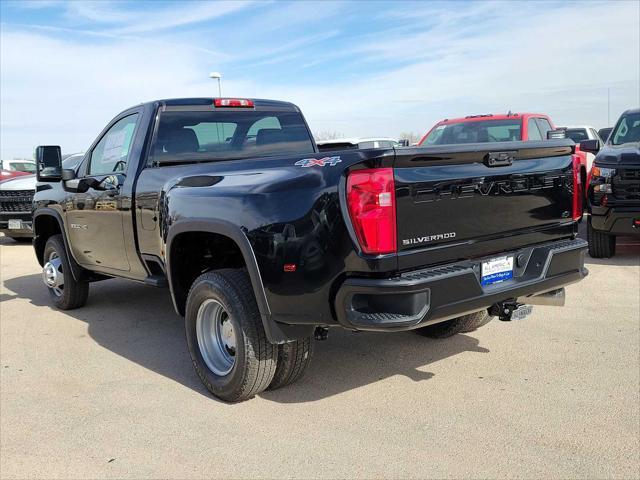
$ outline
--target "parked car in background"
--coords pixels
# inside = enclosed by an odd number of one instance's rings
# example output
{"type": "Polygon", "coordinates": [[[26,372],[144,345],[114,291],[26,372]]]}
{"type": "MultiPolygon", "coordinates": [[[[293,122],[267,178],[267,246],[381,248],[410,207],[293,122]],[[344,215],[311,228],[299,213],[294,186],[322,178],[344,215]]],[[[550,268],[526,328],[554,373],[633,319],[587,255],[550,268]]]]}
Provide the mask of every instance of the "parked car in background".
{"type": "Polygon", "coordinates": [[[473,143],[541,140],[548,139],[549,132],[556,131],[553,123],[547,115],[531,113],[514,113],[510,112],[506,114],[492,114],[472,115],[461,118],[445,119],[435,124],[419,142],[419,146],[458,144],[473,143]]]}
{"type": "Polygon", "coordinates": [[[34,174],[36,171],[36,165],[34,161],[26,159],[14,159],[12,160],[3,160],[1,166],[3,170],[20,172],[28,174],[34,174]]]}
{"type": "MultiPolygon", "coordinates": [[[[27,172],[21,172],[24,174],[16,178],[12,178],[0,183],[0,230],[4,235],[19,241],[25,239],[29,239],[33,236],[32,227],[32,202],[36,187],[37,180],[35,174],[27,172]]],[[[82,153],[67,155],[63,162],[64,168],[75,168],[80,162],[85,154],[82,153]]],[[[34,166],[36,162],[32,162],[34,166]]]]}
{"type": "Polygon", "coordinates": [[[610,257],[615,254],[616,235],[640,235],[640,108],[623,112],[603,147],[599,139],[592,139],[581,142],[580,148],[596,155],[588,188],[588,238],[590,255],[595,258],[610,257]]]}
{"type": "MultiPolygon", "coordinates": [[[[521,141],[535,141],[565,138],[565,131],[556,128],[548,115],[533,113],[514,113],[510,112],[506,114],[493,114],[473,115],[462,118],[446,119],[435,124],[417,145],[422,146],[498,142],[521,141]]],[[[581,151],[576,147],[574,154],[575,161],[580,165],[580,188],[582,192],[582,206],[586,204],[586,187],[589,169],[587,154],[581,151]]]]}
{"type": "Polygon", "coordinates": [[[602,142],[606,142],[610,134],[613,129],[613,127],[605,127],[607,128],[602,128],[599,130],[598,131],[598,136],[604,141],[602,142]]]}
{"type": "Polygon", "coordinates": [[[346,138],[326,140],[320,140],[316,141],[319,151],[343,150],[354,149],[387,148],[402,146],[397,139],[385,137],[364,137],[362,138],[346,138]]]}
{"type": "MultiPolygon", "coordinates": [[[[594,127],[586,125],[580,126],[573,126],[561,127],[559,128],[565,130],[565,134],[567,138],[571,138],[576,144],[576,151],[581,152],[579,144],[585,140],[598,140],[603,143],[601,138],[594,127]]],[[[586,155],[586,167],[587,175],[590,171],[595,157],[594,153],[583,152],[582,153],[586,155]]]]}
{"type": "Polygon", "coordinates": [[[6,180],[20,176],[34,174],[36,169],[35,162],[27,159],[16,159],[12,160],[4,160],[0,162],[0,181],[6,180]]]}

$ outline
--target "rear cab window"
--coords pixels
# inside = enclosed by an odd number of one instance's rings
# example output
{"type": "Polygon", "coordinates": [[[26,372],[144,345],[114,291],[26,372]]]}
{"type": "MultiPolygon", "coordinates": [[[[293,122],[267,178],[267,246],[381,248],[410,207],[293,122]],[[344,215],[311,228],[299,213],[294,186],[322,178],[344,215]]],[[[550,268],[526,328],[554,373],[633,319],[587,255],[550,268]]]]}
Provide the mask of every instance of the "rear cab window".
{"type": "Polygon", "coordinates": [[[516,141],[521,139],[521,120],[517,118],[502,120],[485,120],[462,122],[439,125],[433,129],[422,143],[422,145],[440,145],[474,143],[497,142],[516,141]]]}
{"type": "Polygon", "coordinates": [[[582,128],[571,128],[566,130],[566,136],[572,140],[577,144],[584,140],[588,140],[589,138],[588,134],[586,129],[582,128]]]}
{"type": "Polygon", "coordinates": [[[156,135],[151,151],[150,163],[154,165],[162,165],[203,161],[218,161],[256,157],[315,153],[314,144],[302,115],[294,111],[242,110],[222,109],[208,110],[202,109],[190,111],[168,109],[160,114],[156,135]]]}
{"type": "Polygon", "coordinates": [[[9,170],[18,171],[22,172],[35,173],[36,171],[36,167],[35,163],[29,162],[13,162],[9,164],[9,170]]]}

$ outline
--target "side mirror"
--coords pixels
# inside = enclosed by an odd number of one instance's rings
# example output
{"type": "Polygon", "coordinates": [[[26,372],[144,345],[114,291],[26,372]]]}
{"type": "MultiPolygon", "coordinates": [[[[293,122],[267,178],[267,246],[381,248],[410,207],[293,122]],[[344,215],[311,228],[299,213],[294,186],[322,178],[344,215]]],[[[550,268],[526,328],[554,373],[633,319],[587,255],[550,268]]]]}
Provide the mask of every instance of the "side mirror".
{"type": "Polygon", "coordinates": [[[547,131],[547,140],[564,139],[566,138],[566,130],[564,129],[554,129],[556,130],[551,130],[547,131]]]}
{"type": "Polygon", "coordinates": [[[45,182],[57,182],[61,180],[62,176],[62,167],[61,148],[58,146],[51,146],[38,146],[35,151],[36,167],[36,176],[38,181],[45,182]]]}
{"type": "Polygon", "coordinates": [[[584,152],[595,154],[599,152],[601,148],[601,144],[600,140],[596,139],[590,140],[585,140],[579,143],[580,150],[584,152]]]}

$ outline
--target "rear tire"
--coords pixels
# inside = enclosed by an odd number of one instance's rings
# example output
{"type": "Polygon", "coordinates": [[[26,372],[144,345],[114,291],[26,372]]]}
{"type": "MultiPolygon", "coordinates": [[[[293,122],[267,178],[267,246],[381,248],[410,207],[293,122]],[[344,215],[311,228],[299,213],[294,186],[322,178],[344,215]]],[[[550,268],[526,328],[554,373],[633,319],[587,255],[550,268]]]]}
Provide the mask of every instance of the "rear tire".
{"type": "Polygon", "coordinates": [[[217,397],[228,402],[237,402],[251,398],[266,389],[272,381],[277,366],[277,348],[267,340],[262,321],[255,299],[251,283],[246,271],[237,269],[223,269],[205,273],[195,280],[190,290],[187,301],[185,320],[187,342],[193,365],[197,374],[206,388],[217,397]]]}
{"type": "Polygon", "coordinates": [[[278,352],[277,367],[272,381],[269,385],[268,390],[274,390],[293,383],[302,378],[311,361],[314,345],[313,338],[309,337],[299,340],[283,344],[277,346],[278,352]]]}
{"type": "Polygon", "coordinates": [[[43,280],[48,289],[51,298],[55,306],[61,310],[69,310],[81,307],[86,303],[89,292],[89,282],[76,281],[73,276],[64,245],[62,235],[58,234],[50,237],[46,242],[43,255],[44,264],[43,269],[43,280]]]}
{"type": "Polygon", "coordinates": [[[610,258],[615,254],[616,246],[616,236],[608,234],[595,230],[592,226],[590,217],[589,219],[587,228],[589,251],[589,253],[592,258],[610,258]]]}
{"type": "Polygon", "coordinates": [[[485,325],[491,321],[493,317],[488,314],[486,310],[473,313],[435,324],[423,327],[415,330],[416,333],[423,336],[433,338],[447,338],[460,333],[465,333],[473,331],[485,325]]]}

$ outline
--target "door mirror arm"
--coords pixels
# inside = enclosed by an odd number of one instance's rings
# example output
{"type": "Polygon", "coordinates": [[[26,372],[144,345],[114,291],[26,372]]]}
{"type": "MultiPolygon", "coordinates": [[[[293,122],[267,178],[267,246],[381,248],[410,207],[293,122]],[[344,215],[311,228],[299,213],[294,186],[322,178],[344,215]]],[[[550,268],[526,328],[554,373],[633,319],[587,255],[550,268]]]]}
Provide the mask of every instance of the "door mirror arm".
{"type": "Polygon", "coordinates": [[[122,184],[124,180],[124,175],[110,175],[100,178],[90,177],[76,178],[73,169],[68,174],[66,169],[62,174],[70,177],[63,182],[65,190],[75,193],[84,193],[91,189],[98,191],[104,191],[113,195],[119,193],[122,184]]]}
{"type": "Polygon", "coordinates": [[[61,177],[62,181],[68,181],[76,179],[76,174],[75,170],[71,169],[64,169],[63,168],[61,177]]]}

